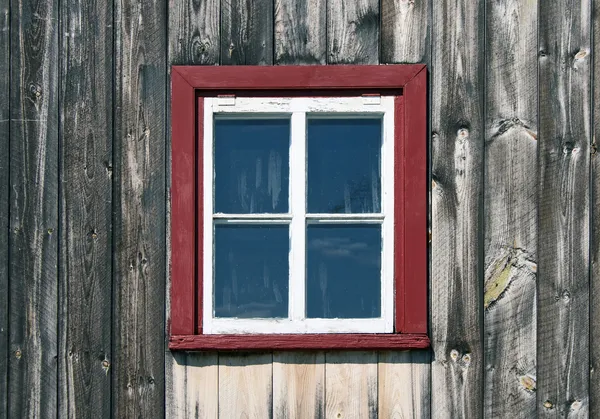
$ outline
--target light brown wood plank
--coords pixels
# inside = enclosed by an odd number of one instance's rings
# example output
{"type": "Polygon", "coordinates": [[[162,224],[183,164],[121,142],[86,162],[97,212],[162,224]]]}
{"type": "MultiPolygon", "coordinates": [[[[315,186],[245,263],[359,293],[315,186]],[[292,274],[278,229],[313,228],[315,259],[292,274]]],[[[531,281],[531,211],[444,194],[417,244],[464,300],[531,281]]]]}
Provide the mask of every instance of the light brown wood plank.
{"type": "Polygon", "coordinates": [[[324,418],[325,373],[324,352],[276,352],[273,356],[273,407],[274,417],[280,419],[324,418]]]}
{"type": "Polygon", "coordinates": [[[377,352],[349,351],[326,352],[325,405],[325,418],[332,418],[357,419],[362,418],[376,419],[378,414],[377,383],[378,378],[377,352]]]}
{"type": "Polygon", "coordinates": [[[393,419],[425,419],[430,417],[430,380],[431,376],[430,355],[429,351],[388,351],[379,353],[378,370],[378,417],[393,419]]]}
{"type": "Polygon", "coordinates": [[[484,123],[483,107],[484,67],[483,53],[484,27],[484,2],[469,1],[439,0],[433,8],[431,109],[432,121],[432,206],[431,329],[432,347],[434,351],[432,369],[432,416],[436,418],[455,417],[482,418],[483,364],[482,329],[482,267],[483,259],[482,222],[484,123]]]}
{"type": "Polygon", "coordinates": [[[379,21],[380,17],[378,0],[327,0],[327,61],[331,64],[379,64],[379,38],[380,28],[379,21]]]}
{"type": "Polygon", "coordinates": [[[431,28],[429,24],[430,14],[430,0],[381,0],[381,63],[420,63],[429,61],[430,51],[430,32],[431,28]]]}
{"type": "Polygon", "coordinates": [[[219,354],[219,418],[231,418],[264,419],[272,417],[273,406],[272,391],[273,378],[272,361],[272,354],[219,354]]]}
{"type": "Polygon", "coordinates": [[[166,356],[167,371],[166,382],[166,418],[218,419],[218,369],[218,355],[214,353],[204,353],[168,352],[166,356]]]}
{"type": "Polygon", "coordinates": [[[531,418],[536,416],[536,296],[537,238],[537,139],[537,2],[505,1],[500,2],[488,0],[486,11],[487,32],[486,43],[486,98],[485,201],[485,278],[484,293],[485,361],[484,412],[487,417],[531,418]]]}
{"type": "Polygon", "coordinates": [[[539,261],[538,278],[538,312],[537,391],[538,417],[589,417],[589,245],[590,241],[589,220],[591,117],[591,13],[589,1],[556,0],[551,2],[543,2],[539,16],[538,48],[539,102],[539,178],[540,182],[538,248],[539,261]]]}

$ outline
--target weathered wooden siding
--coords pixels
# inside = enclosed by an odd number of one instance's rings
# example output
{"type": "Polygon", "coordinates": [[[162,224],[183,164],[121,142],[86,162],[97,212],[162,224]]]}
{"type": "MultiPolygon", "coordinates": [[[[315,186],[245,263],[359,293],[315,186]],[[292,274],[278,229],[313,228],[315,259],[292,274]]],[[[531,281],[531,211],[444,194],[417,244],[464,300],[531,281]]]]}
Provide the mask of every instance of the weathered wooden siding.
{"type": "Polygon", "coordinates": [[[600,88],[593,88],[600,76],[600,5],[589,0],[381,0],[185,0],[153,1],[0,0],[0,371],[0,417],[225,418],[434,418],[597,417],[600,413],[600,298],[600,167],[595,139],[600,127],[600,88]],[[431,209],[430,326],[432,351],[343,352],[173,353],[166,351],[170,166],[169,117],[169,66],[173,64],[226,65],[249,64],[375,64],[428,63],[430,90],[431,209]]]}

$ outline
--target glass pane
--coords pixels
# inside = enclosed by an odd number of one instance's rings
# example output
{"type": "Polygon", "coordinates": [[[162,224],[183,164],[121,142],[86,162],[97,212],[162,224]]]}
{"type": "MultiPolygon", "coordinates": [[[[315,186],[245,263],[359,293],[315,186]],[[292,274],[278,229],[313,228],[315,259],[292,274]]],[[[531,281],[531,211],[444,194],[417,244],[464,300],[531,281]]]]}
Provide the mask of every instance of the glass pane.
{"type": "Polygon", "coordinates": [[[309,225],[307,229],[307,318],[376,318],[381,316],[381,225],[309,225]]]}
{"type": "Polygon", "coordinates": [[[307,209],[309,213],[380,213],[380,168],[382,129],[382,119],[348,119],[309,119],[307,131],[308,141],[307,149],[308,161],[308,202],[307,209]]]}
{"type": "Polygon", "coordinates": [[[214,161],[215,167],[215,212],[230,213],[286,213],[288,209],[290,119],[235,119],[215,118],[215,128],[214,161]]]}
{"type": "Polygon", "coordinates": [[[215,270],[214,287],[215,317],[267,318],[280,317],[287,317],[288,313],[289,243],[288,225],[215,225],[215,270]]]}

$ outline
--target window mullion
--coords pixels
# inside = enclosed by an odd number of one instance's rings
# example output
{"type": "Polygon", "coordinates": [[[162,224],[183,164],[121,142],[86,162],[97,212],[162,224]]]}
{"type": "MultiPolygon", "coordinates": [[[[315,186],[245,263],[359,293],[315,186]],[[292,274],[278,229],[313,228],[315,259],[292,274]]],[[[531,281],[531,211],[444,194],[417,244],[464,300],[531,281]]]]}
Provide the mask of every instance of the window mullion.
{"type": "Polygon", "coordinates": [[[290,259],[289,316],[293,322],[304,320],[305,315],[305,243],[306,175],[306,112],[300,111],[292,113],[291,122],[290,169],[290,211],[292,215],[290,226],[290,259]]]}

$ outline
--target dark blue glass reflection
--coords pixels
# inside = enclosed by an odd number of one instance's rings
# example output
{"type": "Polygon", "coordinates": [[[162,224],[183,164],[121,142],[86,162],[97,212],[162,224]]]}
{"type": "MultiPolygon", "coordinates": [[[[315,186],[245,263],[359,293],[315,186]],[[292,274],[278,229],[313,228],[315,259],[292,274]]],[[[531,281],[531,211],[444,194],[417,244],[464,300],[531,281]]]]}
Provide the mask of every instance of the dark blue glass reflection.
{"type": "Polygon", "coordinates": [[[381,316],[381,225],[309,225],[307,229],[307,274],[306,305],[308,318],[376,318],[381,316]]]}
{"type": "Polygon", "coordinates": [[[380,202],[380,169],[382,134],[382,119],[348,119],[309,119],[307,130],[308,142],[307,146],[308,198],[307,209],[309,213],[381,213],[380,202]]]}
{"type": "Polygon", "coordinates": [[[215,225],[214,286],[214,317],[267,318],[288,316],[288,291],[289,265],[288,261],[289,245],[289,231],[287,225],[215,225]]]}
{"type": "Polygon", "coordinates": [[[215,202],[215,212],[230,213],[287,213],[288,207],[290,119],[238,119],[216,118],[214,128],[215,202]]]}

